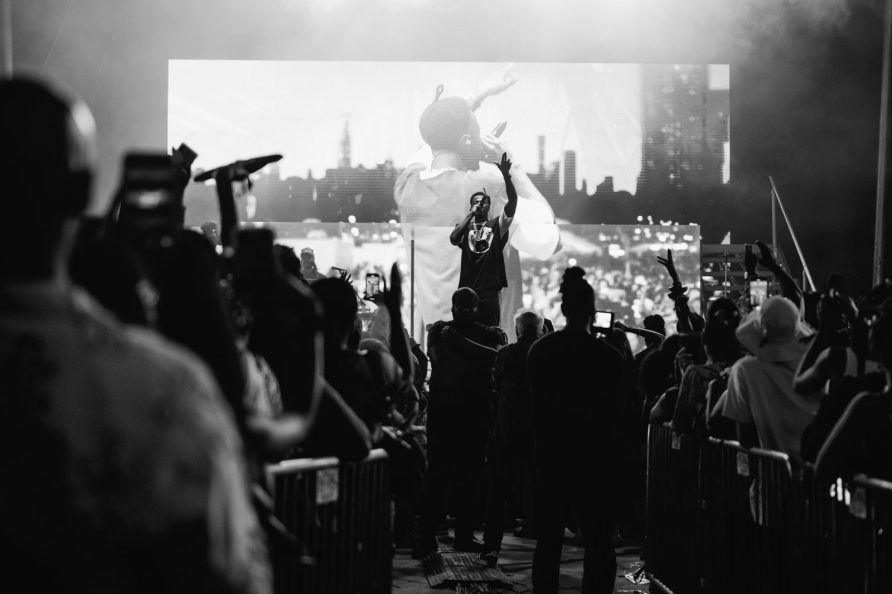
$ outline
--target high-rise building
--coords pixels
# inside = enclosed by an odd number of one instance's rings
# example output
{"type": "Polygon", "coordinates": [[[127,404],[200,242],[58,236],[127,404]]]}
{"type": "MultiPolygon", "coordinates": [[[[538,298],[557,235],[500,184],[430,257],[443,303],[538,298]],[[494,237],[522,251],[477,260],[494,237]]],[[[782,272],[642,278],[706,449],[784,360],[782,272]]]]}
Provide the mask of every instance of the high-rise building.
{"type": "Polygon", "coordinates": [[[575,151],[564,151],[563,195],[574,195],[577,191],[577,174],[576,155],[575,151]]]}
{"type": "Polygon", "coordinates": [[[537,139],[538,157],[538,172],[541,176],[545,174],[545,143],[546,139],[544,135],[538,135],[537,139]]]}
{"type": "Polygon", "coordinates": [[[351,140],[349,128],[349,122],[345,122],[343,134],[340,143],[341,155],[338,167],[347,169],[351,167],[351,140]]]}
{"type": "Polygon", "coordinates": [[[724,144],[728,137],[728,91],[723,89],[710,89],[708,65],[650,65],[642,67],[642,141],[642,167],[638,182],[638,191],[659,190],[667,187],[679,190],[715,187],[723,183],[724,144]]]}

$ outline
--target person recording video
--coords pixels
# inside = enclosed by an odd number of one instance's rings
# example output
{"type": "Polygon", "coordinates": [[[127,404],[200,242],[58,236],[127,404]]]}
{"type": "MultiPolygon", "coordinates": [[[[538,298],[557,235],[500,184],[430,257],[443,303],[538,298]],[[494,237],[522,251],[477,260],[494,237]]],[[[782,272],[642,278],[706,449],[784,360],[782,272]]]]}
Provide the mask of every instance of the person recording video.
{"type": "Polygon", "coordinates": [[[72,285],[64,268],[79,219],[89,206],[95,167],[95,123],[88,107],[72,95],[41,81],[16,78],[0,81],[0,116],[5,140],[2,159],[10,186],[4,200],[9,220],[28,221],[28,225],[11,225],[0,237],[0,366],[8,383],[3,393],[4,413],[0,418],[4,472],[10,477],[0,498],[6,578],[36,591],[134,591],[192,591],[271,592],[271,574],[258,519],[249,501],[241,438],[216,380],[195,354],[152,331],[122,324],[85,292],[72,285]]]}

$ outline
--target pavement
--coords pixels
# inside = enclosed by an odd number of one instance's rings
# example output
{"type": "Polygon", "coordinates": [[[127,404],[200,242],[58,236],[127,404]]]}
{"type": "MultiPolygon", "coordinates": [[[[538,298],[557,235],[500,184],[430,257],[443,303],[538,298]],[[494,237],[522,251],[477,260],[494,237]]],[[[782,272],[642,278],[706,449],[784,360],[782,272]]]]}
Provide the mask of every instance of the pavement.
{"type": "MultiPolygon", "coordinates": [[[[491,587],[493,592],[532,593],[532,561],[536,540],[516,537],[506,532],[499,560],[499,567],[508,577],[512,585],[510,589],[503,587],[491,587]]],[[[422,568],[421,561],[412,559],[409,549],[397,549],[393,562],[392,592],[403,594],[442,594],[453,590],[447,587],[431,588],[422,568]]],[[[649,583],[633,583],[625,576],[634,572],[643,565],[640,558],[643,550],[643,542],[630,540],[617,545],[617,576],[614,589],[615,594],[645,593],[649,591],[649,583]]],[[[581,592],[584,549],[578,539],[568,531],[565,537],[562,557],[560,593],[581,592]]]]}

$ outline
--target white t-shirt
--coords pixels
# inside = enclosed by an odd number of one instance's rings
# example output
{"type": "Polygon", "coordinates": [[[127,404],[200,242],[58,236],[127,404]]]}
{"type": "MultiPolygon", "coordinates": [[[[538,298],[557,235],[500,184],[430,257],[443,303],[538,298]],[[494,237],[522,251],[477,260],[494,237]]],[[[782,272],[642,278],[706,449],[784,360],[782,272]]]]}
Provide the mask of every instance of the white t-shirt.
{"type": "Polygon", "coordinates": [[[793,391],[793,380],[799,361],[772,363],[762,361],[753,356],[744,356],[731,367],[726,393],[722,396],[723,406],[722,415],[740,423],[751,423],[755,425],[762,448],[784,452],[792,457],[799,457],[801,436],[806,426],[813,420],[818,408],[818,400],[813,397],[804,397],[793,391]]]}

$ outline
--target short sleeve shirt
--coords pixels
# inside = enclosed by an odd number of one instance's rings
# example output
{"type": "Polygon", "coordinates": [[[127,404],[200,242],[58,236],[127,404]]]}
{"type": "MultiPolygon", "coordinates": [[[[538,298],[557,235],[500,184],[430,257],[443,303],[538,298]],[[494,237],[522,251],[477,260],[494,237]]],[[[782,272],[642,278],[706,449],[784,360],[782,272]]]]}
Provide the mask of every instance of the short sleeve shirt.
{"type": "Polygon", "coordinates": [[[498,290],[507,286],[503,249],[508,235],[502,235],[502,217],[496,217],[478,226],[473,221],[469,226],[463,238],[460,246],[462,251],[459,287],[469,287],[475,290],[486,289],[498,290]]]}

